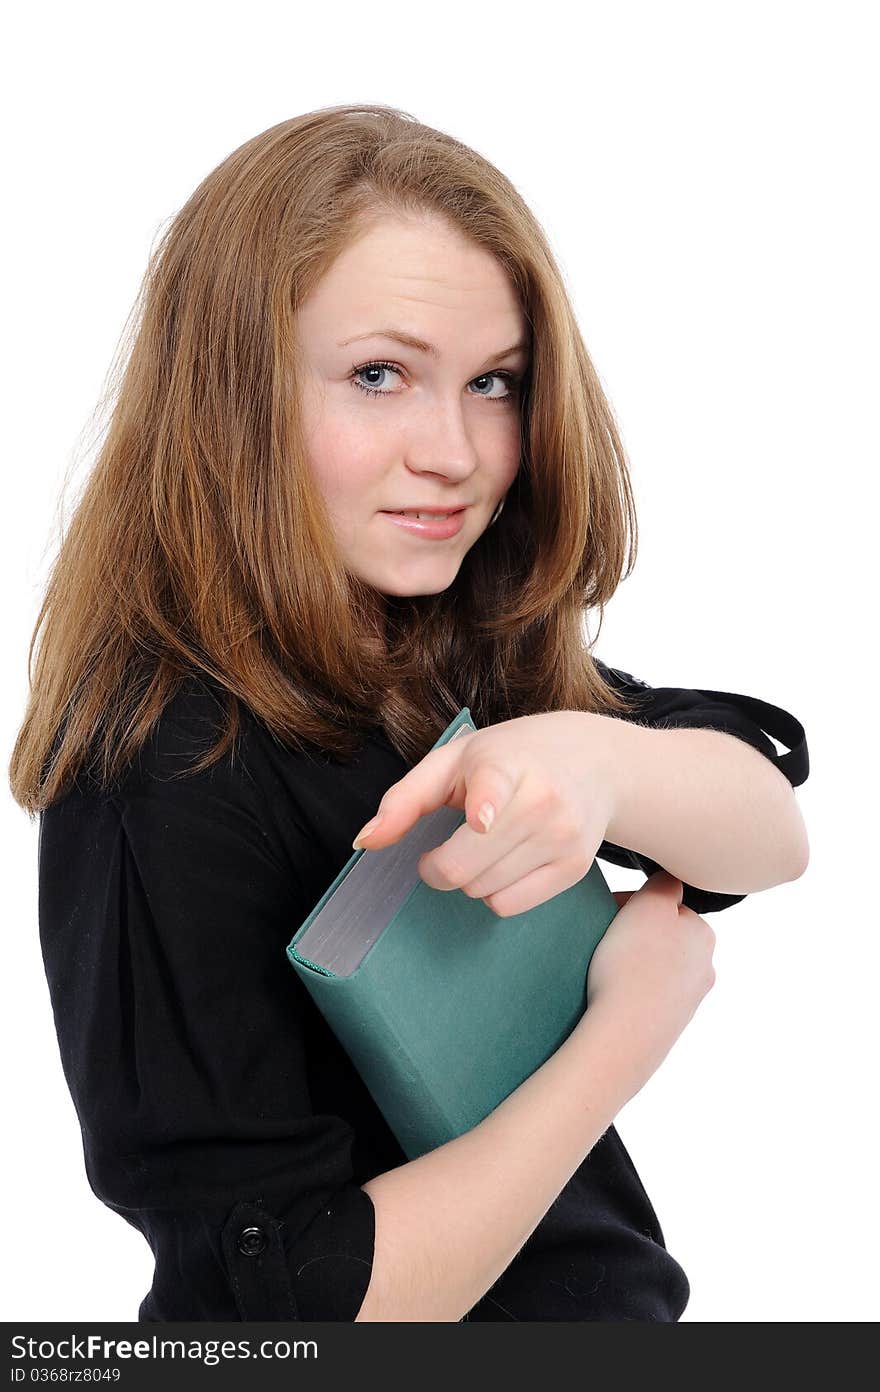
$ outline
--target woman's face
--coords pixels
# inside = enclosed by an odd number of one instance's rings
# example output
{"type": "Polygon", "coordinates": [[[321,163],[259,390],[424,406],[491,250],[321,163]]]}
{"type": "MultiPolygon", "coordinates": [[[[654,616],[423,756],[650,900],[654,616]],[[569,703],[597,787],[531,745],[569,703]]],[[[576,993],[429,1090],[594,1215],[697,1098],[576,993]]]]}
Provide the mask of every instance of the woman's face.
{"type": "Polygon", "coordinates": [[[437,219],[404,221],[389,216],[341,254],[298,311],[297,334],[304,367],[301,400],[309,464],[325,499],[347,569],[382,593],[402,596],[439,593],[451,585],[468,550],[478,541],[519,468],[521,398],[518,382],[529,364],[528,326],[511,283],[495,258],[437,219]],[[458,530],[452,536],[431,537],[390,520],[388,511],[461,509],[458,530]],[[430,344],[434,351],[421,350],[388,337],[396,329],[430,344]]]}

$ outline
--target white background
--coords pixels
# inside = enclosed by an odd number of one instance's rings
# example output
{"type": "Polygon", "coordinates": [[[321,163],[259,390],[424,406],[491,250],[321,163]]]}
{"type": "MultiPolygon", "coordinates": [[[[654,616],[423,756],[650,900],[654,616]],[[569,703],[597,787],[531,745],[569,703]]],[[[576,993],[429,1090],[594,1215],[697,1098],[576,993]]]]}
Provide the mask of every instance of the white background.
{"type": "MultiPolygon", "coordinates": [[[[55,543],[55,513],[63,479],[79,451],[155,236],[205,174],[238,145],[267,126],[320,106],[368,100],[397,106],[476,147],[512,179],[546,228],[630,456],[641,533],[638,565],[608,609],[596,653],[649,682],[746,692],[793,710],[807,730],[813,773],[797,794],[809,831],[812,859],[805,876],[715,915],[717,983],[660,1070],[617,1120],[692,1292],[684,1321],[864,1321],[877,1319],[876,1003],[878,984],[875,817],[877,353],[876,68],[872,4],[734,3],[308,6],[154,3],[18,8],[12,21],[4,116],[5,256],[5,663],[1,727],[7,762],[26,700],[26,653],[55,543]]],[[[1,813],[5,864],[3,1248],[6,1320],[134,1320],[153,1273],[147,1242],[92,1195],[84,1175],[80,1132],[60,1066],[37,934],[36,828],[7,793],[1,813]]],[[[612,888],[637,887],[642,877],[607,866],[612,888]]]]}

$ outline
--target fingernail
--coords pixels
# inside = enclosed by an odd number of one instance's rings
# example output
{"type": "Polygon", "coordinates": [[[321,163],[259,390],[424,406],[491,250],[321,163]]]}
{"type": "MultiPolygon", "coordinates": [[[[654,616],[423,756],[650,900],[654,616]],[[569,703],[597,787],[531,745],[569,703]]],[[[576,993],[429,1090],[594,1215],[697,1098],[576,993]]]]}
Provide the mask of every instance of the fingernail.
{"type": "Polygon", "coordinates": [[[371,835],[384,817],[385,813],[379,813],[372,819],[362,827],[352,844],[353,849],[360,849],[360,843],[371,835]]]}
{"type": "Polygon", "coordinates": [[[480,807],[478,814],[478,818],[483,824],[488,833],[494,820],[495,810],[491,803],[487,802],[480,807]]]}

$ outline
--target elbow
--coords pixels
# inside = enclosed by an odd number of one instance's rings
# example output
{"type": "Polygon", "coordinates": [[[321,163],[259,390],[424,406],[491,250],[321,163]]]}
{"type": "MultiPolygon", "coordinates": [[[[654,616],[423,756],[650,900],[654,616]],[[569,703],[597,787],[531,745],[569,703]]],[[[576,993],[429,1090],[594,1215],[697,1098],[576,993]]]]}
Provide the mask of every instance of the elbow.
{"type": "Polygon", "coordinates": [[[809,865],[810,851],[807,829],[793,788],[789,785],[786,803],[780,814],[778,840],[776,885],[798,880],[806,871],[809,865]]]}
{"type": "Polygon", "coordinates": [[[774,840],[777,844],[777,885],[799,879],[806,871],[809,864],[810,850],[807,830],[795,790],[784,774],[775,769],[779,779],[780,801],[774,813],[778,830],[774,840]]]}
{"type": "Polygon", "coordinates": [[[807,829],[798,805],[795,799],[795,806],[797,814],[796,843],[794,860],[795,870],[791,877],[792,880],[800,878],[807,870],[810,858],[810,849],[807,829]]]}
{"type": "Polygon", "coordinates": [[[789,871],[779,883],[793,882],[803,876],[808,867],[810,858],[810,850],[806,830],[801,820],[789,861],[789,871]]]}
{"type": "Polygon", "coordinates": [[[809,864],[810,854],[808,844],[805,842],[804,846],[797,859],[795,873],[790,877],[793,881],[799,878],[806,872],[809,864]]]}

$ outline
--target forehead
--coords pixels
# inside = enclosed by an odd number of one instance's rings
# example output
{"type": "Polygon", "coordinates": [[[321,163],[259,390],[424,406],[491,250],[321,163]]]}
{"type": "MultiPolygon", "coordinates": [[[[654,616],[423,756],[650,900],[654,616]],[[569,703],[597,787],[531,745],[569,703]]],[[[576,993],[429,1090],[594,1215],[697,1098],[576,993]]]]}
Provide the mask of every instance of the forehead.
{"type": "Polygon", "coordinates": [[[494,340],[513,342],[528,329],[515,289],[502,265],[492,254],[438,219],[384,219],[369,228],[343,250],[301,307],[300,318],[305,329],[332,331],[339,340],[393,324],[435,343],[447,333],[484,331],[494,340]]]}

